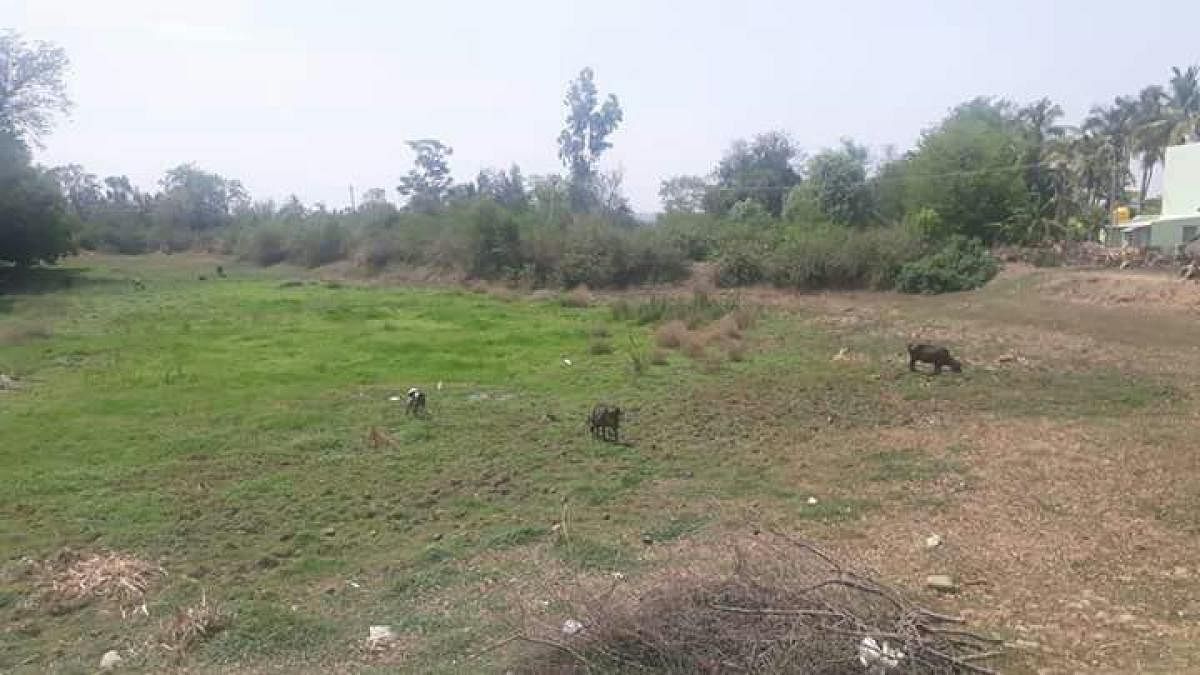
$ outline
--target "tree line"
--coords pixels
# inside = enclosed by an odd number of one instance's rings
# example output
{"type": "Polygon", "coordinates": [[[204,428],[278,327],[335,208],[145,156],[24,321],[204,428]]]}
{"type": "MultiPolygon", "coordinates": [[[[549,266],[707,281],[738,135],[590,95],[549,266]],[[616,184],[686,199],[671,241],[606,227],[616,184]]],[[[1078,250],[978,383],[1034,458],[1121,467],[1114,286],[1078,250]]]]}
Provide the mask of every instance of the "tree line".
{"type": "Polygon", "coordinates": [[[61,49],[6,33],[0,41],[0,259],[19,264],[53,261],[77,247],[125,253],[198,248],[238,255],[265,265],[287,261],[311,267],[345,259],[373,271],[398,264],[456,269],[466,275],[531,284],[607,286],[675,280],[687,274],[689,261],[710,260],[724,285],[765,282],[801,287],[905,287],[943,291],[978,283],[979,244],[1033,244],[1093,236],[1117,203],[1154,209],[1146,191],[1170,144],[1197,139],[1200,128],[1198,68],[1173,69],[1169,81],[1096,108],[1076,127],[1062,124],[1063,110],[1047,98],[1022,106],[1003,99],[979,98],[962,104],[924,132],[913,150],[876,157],[851,139],[808,156],[786,132],[772,130],[732,144],[708,174],[669,178],[659,188],[664,213],[652,227],[637,222],[622,191],[622,175],[601,170],[601,161],[625,118],[618,98],[600,93],[592,69],[585,69],[566,87],[564,124],[556,142],[564,173],[526,177],[518,166],[483,170],[470,181],[455,181],[448,166],[453,147],[438,139],[410,140],[414,164],[398,181],[393,202],[384,188],[370,188],[352,208],[335,209],[290,198],[282,203],[252,200],[240,182],[185,163],[166,172],[154,191],[144,193],[123,176],[97,177],[76,164],[48,169],[31,165],[28,149],[50,131],[54,115],[70,108],[63,83],[68,60],[61,49]],[[904,282],[931,273],[954,278],[904,282]]]}

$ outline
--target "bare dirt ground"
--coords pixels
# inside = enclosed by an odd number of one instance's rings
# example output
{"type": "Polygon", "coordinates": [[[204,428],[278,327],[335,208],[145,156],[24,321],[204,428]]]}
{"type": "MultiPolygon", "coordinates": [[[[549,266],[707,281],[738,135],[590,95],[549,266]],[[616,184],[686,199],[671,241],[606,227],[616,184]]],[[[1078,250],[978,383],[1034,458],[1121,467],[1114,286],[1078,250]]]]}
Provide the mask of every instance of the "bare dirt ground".
{"type": "MultiPolygon", "coordinates": [[[[903,357],[895,347],[915,338],[952,345],[978,376],[1020,373],[1022,387],[1052,386],[1047,409],[1020,409],[1020,392],[1008,403],[952,399],[919,406],[903,421],[865,428],[834,429],[802,440],[773,434],[752,420],[749,434],[779,472],[791,472],[797,487],[845,480],[845,463],[854,463],[857,448],[919,448],[937,461],[951,462],[956,469],[907,481],[858,484],[848,492],[883,505],[857,520],[803,524],[804,534],[826,544],[879,579],[920,590],[927,574],[950,573],[963,587],[955,596],[916,592],[1007,638],[1012,656],[1004,672],[1200,672],[1200,519],[1200,460],[1189,437],[1200,417],[1190,374],[1200,368],[1193,312],[1200,307],[1200,286],[1163,275],[1121,271],[1021,270],[1010,271],[982,292],[929,298],[875,293],[798,294],[767,289],[740,290],[742,301],[792,314],[796,331],[828,331],[849,348],[840,357],[850,370],[903,370],[903,357]],[[1163,400],[1132,412],[1118,404],[1124,392],[1161,385],[1172,388],[1163,400]],[[1102,402],[1085,414],[1059,414],[1056,406],[1111,395],[1115,403],[1110,413],[1102,402]],[[931,550],[923,541],[935,532],[945,543],[931,550]],[[1064,383],[1053,380],[1074,374],[1079,378],[1064,383]]],[[[795,530],[795,519],[772,510],[767,500],[715,498],[708,504],[727,528],[651,554],[662,564],[686,565],[714,556],[721,536],[748,539],[748,523],[765,521],[795,530]]],[[[673,487],[665,485],[648,499],[667,512],[687,510],[687,501],[669,497],[673,487]]],[[[745,412],[764,406],[760,395],[745,412]]]]}

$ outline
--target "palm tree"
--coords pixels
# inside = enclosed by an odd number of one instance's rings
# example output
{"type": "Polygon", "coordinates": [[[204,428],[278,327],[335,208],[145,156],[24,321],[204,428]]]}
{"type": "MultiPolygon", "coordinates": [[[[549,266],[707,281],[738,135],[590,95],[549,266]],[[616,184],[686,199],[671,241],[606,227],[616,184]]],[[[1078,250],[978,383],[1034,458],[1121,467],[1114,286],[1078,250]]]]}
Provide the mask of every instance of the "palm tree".
{"type": "Polygon", "coordinates": [[[1141,90],[1136,105],[1136,116],[1132,150],[1138,156],[1140,168],[1139,195],[1139,205],[1144,203],[1155,168],[1165,161],[1165,148],[1169,143],[1172,125],[1167,106],[1167,95],[1163,87],[1158,85],[1151,85],[1141,90]]]}
{"type": "Polygon", "coordinates": [[[1170,136],[1172,142],[1185,143],[1200,139],[1200,66],[1193,65],[1182,71],[1177,67],[1172,68],[1173,75],[1169,82],[1168,100],[1167,104],[1172,122],[1170,136]]]}
{"type": "Polygon", "coordinates": [[[1129,164],[1138,106],[1136,101],[1128,97],[1118,96],[1110,107],[1093,106],[1084,124],[1084,130],[1103,140],[1106,154],[1105,161],[1110,174],[1105,209],[1111,213],[1116,207],[1122,190],[1130,178],[1129,164]]]}

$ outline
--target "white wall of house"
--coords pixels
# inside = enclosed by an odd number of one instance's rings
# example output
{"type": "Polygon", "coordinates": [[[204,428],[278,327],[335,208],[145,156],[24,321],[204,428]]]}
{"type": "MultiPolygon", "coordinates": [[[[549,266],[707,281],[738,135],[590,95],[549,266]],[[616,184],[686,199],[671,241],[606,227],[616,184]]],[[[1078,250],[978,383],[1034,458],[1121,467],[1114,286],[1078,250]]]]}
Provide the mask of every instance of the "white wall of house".
{"type": "Polygon", "coordinates": [[[1162,216],[1193,216],[1200,215],[1200,143],[1174,146],[1166,148],[1162,216]]]}

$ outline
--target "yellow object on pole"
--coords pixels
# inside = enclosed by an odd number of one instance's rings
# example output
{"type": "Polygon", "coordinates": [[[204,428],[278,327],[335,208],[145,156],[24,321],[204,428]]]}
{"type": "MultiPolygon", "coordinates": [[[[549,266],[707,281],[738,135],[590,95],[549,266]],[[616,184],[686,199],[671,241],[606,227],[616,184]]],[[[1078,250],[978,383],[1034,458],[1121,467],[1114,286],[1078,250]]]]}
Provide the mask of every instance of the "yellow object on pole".
{"type": "Polygon", "coordinates": [[[1121,206],[1114,210],[1114,219],[1117,224],[1121,224],[1129,222],[1132,218],[1132,212],[1130,208],[1126,206],[1121,206]]]}

